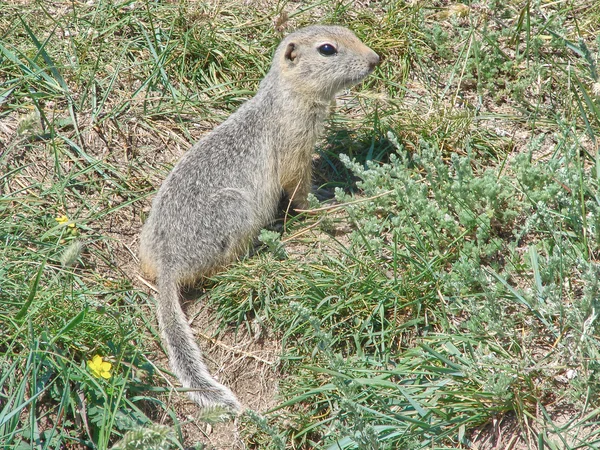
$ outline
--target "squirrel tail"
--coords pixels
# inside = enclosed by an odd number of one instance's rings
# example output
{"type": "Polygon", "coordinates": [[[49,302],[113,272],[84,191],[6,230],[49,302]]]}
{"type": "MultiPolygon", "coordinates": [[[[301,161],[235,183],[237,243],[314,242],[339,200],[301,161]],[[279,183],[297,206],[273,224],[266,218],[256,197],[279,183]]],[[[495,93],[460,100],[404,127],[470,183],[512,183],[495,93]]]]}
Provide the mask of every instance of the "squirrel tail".
{"type": "Polygon", "coordinates": [[[188,392],[189,397],[202,408],[210,408],[219,407],[227,409],[234,413],[238,413],[241,409],[241,405],[230,389],[216,381],[210,374],[203,361],[202,354],[195,340],[192,330],[187,321],[180,303],[178,282],[169,274],[161,273],[158,278],[158,286],[159,292],[157,314],[161,335],[168,353],[170,365],[184,387],[195,389],[188,392]]]}

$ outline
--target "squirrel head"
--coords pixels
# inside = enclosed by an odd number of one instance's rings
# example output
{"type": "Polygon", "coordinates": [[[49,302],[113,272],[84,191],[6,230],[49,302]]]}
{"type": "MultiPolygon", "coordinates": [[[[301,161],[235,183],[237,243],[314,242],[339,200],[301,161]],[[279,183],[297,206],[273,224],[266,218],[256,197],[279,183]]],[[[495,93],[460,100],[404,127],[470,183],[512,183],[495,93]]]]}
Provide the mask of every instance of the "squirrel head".
{"type": "Polygon", "coordinates": [[[291,89],[303,94],[326,101],[332,100],[336,93],[361,81],[374,70],[380,60],[379,56],[372,50],[364,44],[349,29],[338,26],[312,26],[300,29],[284,38],[277,48],[271,71],[277,71],[281,80],[291,89]]]}

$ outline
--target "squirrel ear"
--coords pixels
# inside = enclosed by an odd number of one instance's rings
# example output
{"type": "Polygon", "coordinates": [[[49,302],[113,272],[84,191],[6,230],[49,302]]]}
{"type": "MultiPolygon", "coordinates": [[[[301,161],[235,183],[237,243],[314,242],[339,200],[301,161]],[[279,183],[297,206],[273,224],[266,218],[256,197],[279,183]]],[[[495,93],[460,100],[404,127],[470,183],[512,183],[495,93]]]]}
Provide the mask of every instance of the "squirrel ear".
{"type": "Polygon", "coordinates": [[[294,63],[296,62],[297,56],[296,45],[293,43],[289,43],[287,46],[285,53],[285,57],[287,61],[294,63]]]}

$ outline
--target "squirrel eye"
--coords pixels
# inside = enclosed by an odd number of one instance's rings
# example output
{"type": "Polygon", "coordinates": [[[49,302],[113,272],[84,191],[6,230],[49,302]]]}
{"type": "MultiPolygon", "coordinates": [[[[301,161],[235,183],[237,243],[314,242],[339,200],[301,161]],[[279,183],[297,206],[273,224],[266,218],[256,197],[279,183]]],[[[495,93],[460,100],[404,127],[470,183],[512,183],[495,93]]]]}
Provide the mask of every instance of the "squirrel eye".
{"type": "Polygon", "coordinates": [[[319,53],[324,56],[332,56],[336,54],[337,54],[337,49],[332,45],[327,43],[322,45],[318,48],[319,53]]]}

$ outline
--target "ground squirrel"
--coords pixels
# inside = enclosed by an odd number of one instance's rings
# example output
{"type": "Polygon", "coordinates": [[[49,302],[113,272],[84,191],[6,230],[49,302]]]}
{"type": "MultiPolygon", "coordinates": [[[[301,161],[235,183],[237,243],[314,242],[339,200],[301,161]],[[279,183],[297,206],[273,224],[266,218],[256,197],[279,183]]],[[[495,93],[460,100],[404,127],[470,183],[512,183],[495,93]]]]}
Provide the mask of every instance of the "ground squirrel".
{"type": "Polygon", "coordinates": [[[270,70],[260,84],[258,92],[225,121],[197,143],[181,158],[158,191],[141,234],[140,255],[142,269],[148,277],[156,279],[159,293],[157,313],[159,326],[172,369],[185,387],[193,388],[189,396],[203,408],[219,406],[234,412],[240,411],[240,405],[232,391],[212,378],[203,362],[200,350],[180,304],[180,287],[192,284],[230,262],[246,250],[254,237],[275,218],[279,201],[286,194],[296,207],[306,208],[311,182],[312,152],[336,93],[359,82],[371,72],[379,62],[379,56],[364,44],[348,29],[338,26],[310,26],[286,36],[276,49],[270,70]]]}

